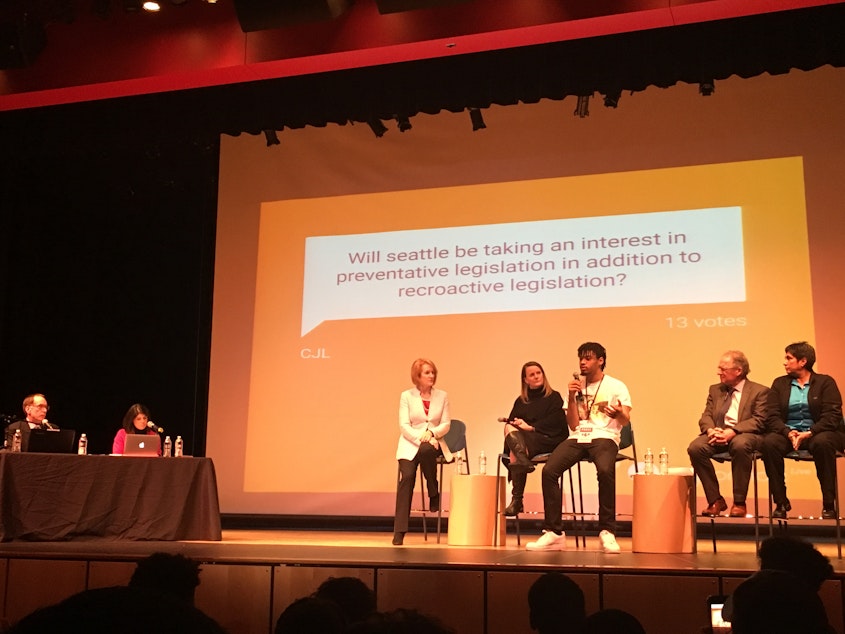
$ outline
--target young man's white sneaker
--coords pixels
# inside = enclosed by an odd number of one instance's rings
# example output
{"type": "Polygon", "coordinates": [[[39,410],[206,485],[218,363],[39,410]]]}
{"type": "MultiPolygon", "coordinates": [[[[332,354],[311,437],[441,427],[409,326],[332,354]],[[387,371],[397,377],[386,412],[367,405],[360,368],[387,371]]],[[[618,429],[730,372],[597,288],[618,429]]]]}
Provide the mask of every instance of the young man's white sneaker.
{"type": "Polygon", "coordinates": [[[602,546],[605,553],[620,553],[620,547],[617,542],[613,533],[606,530],[602,530],[599,535],[602,546]]]}
{"type": "Polygon", "coordinates": [[[541,537],[537,541],[528,542],[526,546],[527,550],[565,550],[566,548],[565,533],[557,534],[552,531],[544,531],[541,537]]]}

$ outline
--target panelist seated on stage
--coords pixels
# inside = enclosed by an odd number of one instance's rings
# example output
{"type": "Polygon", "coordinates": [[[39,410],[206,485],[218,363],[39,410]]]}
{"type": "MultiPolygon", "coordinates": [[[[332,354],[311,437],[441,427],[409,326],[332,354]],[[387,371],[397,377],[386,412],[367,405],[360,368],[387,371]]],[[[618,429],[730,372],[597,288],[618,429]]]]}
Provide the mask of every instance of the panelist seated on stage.
{"type": "Polygon", "coordinates": [[[717,371],[720,382],[710,386],[705,408],[699,422],[701,434],[688,446],[688,454],[696,475],[700,480],[709,506],[702,512],[704,516],[715,517],[728,509],[727,504],[720,492],[719,483],[711,460],[714,454],[728,452],[731,457],[733,488],[733,504],[728,515],[732,517],[745,517],[747,512],[746,498],[756,451],[762,446],[762,435],[766,430],[768,410],[766,403],[770,388],[747,379],[750,369],[748,359],[741,351],[733,350],[725,353],[720,359],[717,371]]]}
{"type": "Polygon", "coordinates": [[[410,375],[415,387],[401,392],[398,417],[400,434],[396,455],[399,467],[395,512],[393,545],[402,545],[408,526],[417,469],[419,464],[426,482],[429,495],[429,510],[436,513],[439,509],[440,495],[437,477],[437,458],[442,455],[448,462],[453,459],[448,447],[442,439],[448,432],[451,425],[447,392],[434,387],[437,377],[437,369],[432,360],[420,358],[413,362],[410,375]]]}
{"type": "Polygon", "coordinates": [[[27,451],[31,429],[58,429],[58,426],[48,422],[46,418],[49,408],[46,397],[41,393],[27,395],[23,401],[23,410],[25,414],[25,419],[11,423],[5,429],[5,448],[11,450],[13,446],[15,431],[21,431],[21,451],[27,451]]]}
{"type": "Polygon", "coordinates": [[[523,496],[527,481],[527,474],[536,470],[531,458],[539,454],[552,452],[568,435],[568,428],[561,394],[553,389],[549,383],[542,367],[538,362],[530,361],[524,364],[521,371],[521,393],[516,399],[507,419],[499,419],[505,423],[504,459],[512,484],[512,496],[510,504],[505,509],[504,514],[510,516],[523,512],[523,496]]]}
{"type": "Polygon", "coordinates": [[[822,519],[835,519],[836,469],[836,455],[845,449],[845,427],[842,416],[842,397],[835,380],[830,376],[812,371],[816,358],[815,349],[807,342],[792,343],[785,348],[784,366],[786,374],[773,380],[770,396],[771,432],[763,437],[762,451],[771,493],[776,506],[772,517],[785,518],[792,507],[786,493],[784,456],[791,451],[808,450],[813,459],[822,494],[822,519]]]}
{"type": "Polygon", "coordinates": [[[564,402],[568,426],[572,434],[552,451],[542,471],[542,490],[544,505],[543,533],[538,539],[527,544],[527,550],[565,550],[566,544],[562,524],[562,506],[561,483],[562,474],[582,460],[590,459],[596,468],[598,491],[598,520],[599,536],[603,551],[607,553],[619,553],[620,548],[616,540],[616,463],[622,427],[630,424],[631,399],[627,386],[621,381],[605,373],[607,350],[598,342],[586,342],[577,349],[580,375],[576,372],[568,386],[567,398],[564,402]]]}
{"type": "MultiPolygon", "coordinates": [[[[124,452],[127,434],[131,434],[157,436],[155,425],[150,422],[150,411],[144,404],[133,404],[128,410],[124,416],[122,426],[117,432],[113,441],[112,453],[122,455],[124,452]]],[[[159,449],[159,456],[161,452],[159,449]]]]}

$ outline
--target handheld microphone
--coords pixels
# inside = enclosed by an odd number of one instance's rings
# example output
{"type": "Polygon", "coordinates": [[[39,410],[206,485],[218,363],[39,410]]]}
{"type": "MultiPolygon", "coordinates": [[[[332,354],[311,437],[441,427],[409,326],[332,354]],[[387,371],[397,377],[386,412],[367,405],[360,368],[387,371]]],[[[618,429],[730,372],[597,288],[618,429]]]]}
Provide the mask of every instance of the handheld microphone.
{"type": "Polygon", "coordinates": [[[505,417],[500,417],[496,420],[498,420],[498,422],[507,423],[509,423],[513,421],[513,419],[505,417]]]}
{"type": "Polygon", "coordinates": [[[580,405],[584,400],[584,394],[580,386],[581,377],[579,372],[575,371],[571,374],[573,375],[573,379],[579,382],[579,388],[575,395],[575,399],[580,405]]]}
{"type": "Polygon", "coordinates": [[[147,427],[156,431],[160,434],[164,432],[163,428],[158,426],[152,421],[148,421],[147,426],[147,427]]]}

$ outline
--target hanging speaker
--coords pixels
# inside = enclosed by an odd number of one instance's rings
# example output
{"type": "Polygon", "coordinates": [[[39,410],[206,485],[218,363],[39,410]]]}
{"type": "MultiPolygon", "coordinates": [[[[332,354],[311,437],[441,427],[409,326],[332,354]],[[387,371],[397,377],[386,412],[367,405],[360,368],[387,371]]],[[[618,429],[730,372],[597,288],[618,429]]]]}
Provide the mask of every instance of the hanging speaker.
{"type": "Polygon", "coordinates": [[[21,68],[28,66],[34,62],[35,58],[39,55],[46,45],[46,33],[42,24],[34,22],[27,14],[16,20],[0,23],[0,69],[21,68]]]}
{"type": "Polygon", "coordinates": [[[380,14],[396,13],[421,9],[451,6],[468,3],[472,0],[375,0],[380,14]]]}
{"type": "Polygon", "coordinates": [[[352,0],[234,0],[235,9],[241,27],[244,32],[256,31],[279,28],[310,22],[326,21],[336,18],[346,11],[351,4],[352,0]]]}

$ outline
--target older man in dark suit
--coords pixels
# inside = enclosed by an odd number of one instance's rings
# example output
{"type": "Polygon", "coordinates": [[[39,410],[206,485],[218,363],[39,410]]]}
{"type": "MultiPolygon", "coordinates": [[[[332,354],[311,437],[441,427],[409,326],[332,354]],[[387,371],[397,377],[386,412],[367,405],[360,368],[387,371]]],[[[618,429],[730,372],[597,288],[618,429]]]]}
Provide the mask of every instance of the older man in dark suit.
{"type": "Polygon", "coordinates": [[[705,408],[699,423],[701,434],[687,447],[690,461],[701,483],[709,506],[703,511],[703,515],[713,517],[727,510],[727,504],[721,493],[712,460],[714,454],[728,451],[731,457],[733,488],[733,504],[728,515],[732,517],[743,517],[747,515],[746,499],[755,453],[761,446],[763,433],[766,429],[768,414],[767,400],[770,389],[765,386],[746,379],[750,369],[746,356],[740,350],[727,351],[721,358],[718,367],[719,383],[710,386],[705,408]]]}
{"type": "Polygon", "coordinates": [[[5,443],[7,448],[11,450],[13,446],[15,433],[17,431],[21,431],[21,451],[27,451],[30,433],[32,429],[59,429],[47,421],[46,417],[49,407],[45,395],[36,393],[28,395],[23,402],[23,410],[26,416],[25,420],[14,422],[7,426],[5,433],[5,443]]]}

